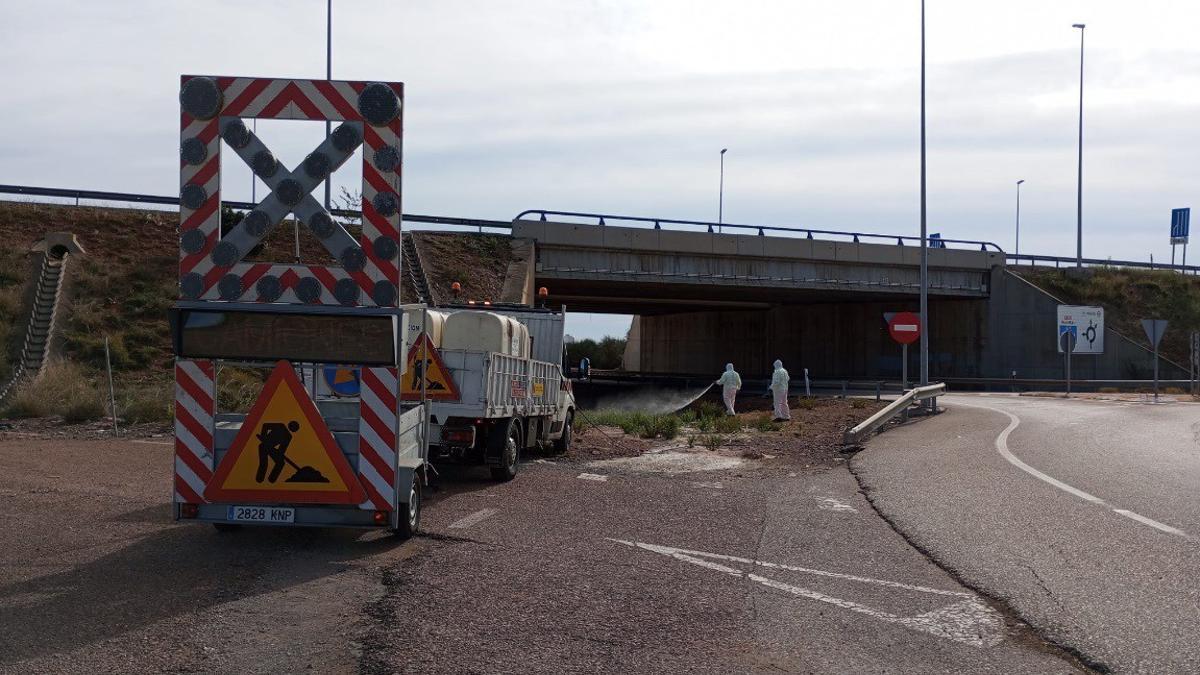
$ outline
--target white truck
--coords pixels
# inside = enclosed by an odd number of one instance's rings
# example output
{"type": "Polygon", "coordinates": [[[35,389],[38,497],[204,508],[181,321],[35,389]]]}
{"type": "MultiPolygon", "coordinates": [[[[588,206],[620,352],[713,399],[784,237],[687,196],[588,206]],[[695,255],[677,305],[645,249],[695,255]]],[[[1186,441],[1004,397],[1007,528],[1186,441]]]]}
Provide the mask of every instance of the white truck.
{"type": "Polygon", "coordinates": [[[522,451],[547,445],[564,452],[570,446],[576,405],[570,382],[563,376],[562,363],[565,310],[487,306],[441,309],[429,312],[423,328],[419,316],[411,314],[408,337],[419,350],[421,332],[429,336],[457,391],[457,397],[431,397],[430,461],[488,466],[495,480],[510,480],[516,476],[522,451]]]}

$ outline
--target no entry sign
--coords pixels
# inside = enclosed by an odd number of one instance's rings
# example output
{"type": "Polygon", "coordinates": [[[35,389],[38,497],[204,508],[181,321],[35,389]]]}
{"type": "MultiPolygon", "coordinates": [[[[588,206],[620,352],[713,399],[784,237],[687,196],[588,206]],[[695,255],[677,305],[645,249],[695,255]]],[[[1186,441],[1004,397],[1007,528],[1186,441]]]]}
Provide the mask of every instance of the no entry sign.
{"type": "Polygon", "coordinates": [[[910,312],[901,312],[893,315],[888,322],[888,329],[891,336],[897,343],[904,344],[910,344],[918,340],[920,336],[920,319],[917,314],[910,312]]]}

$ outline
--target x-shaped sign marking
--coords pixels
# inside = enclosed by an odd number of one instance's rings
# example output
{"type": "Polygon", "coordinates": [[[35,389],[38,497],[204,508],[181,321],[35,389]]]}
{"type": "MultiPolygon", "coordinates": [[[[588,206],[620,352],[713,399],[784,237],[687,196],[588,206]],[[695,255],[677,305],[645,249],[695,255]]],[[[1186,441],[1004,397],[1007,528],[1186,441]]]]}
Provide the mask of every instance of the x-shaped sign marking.
{"type": "Polygon", "coordinates": [[[359,243],[325,209],[310,193],[350,158],[363,141],[363,126],[361,122],[349,121],[341,123],[294,171],[285,168],[259,138],[248,129],[239,117],[221,117],[220,124],[221,137],[271,190],[270,194],[248,213],[238,225],[222,237],[212,253],[213,264],[226,267],[239,262],[291,212],[314,233],[329,252],[349,272],[359,272],[365,263],[365,255],[359,243]]]}

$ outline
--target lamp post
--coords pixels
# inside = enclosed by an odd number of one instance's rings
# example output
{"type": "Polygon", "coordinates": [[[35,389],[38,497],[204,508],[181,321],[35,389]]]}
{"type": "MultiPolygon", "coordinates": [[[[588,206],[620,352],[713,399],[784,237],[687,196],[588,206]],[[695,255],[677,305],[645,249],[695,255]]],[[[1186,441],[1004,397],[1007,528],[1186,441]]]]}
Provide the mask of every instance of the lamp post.
{"type": "Polygon", "coordinates": [[[920,338],[920,383],[923,387],[929,384],[928,277],[928,255],[926,205],[926,84],[925,61],[925,1],[921,0],[920,109],[920,268],[919,309],[921,327],[920,338]]]}
{"type": "Polygon", "coordinates": [[[1085,24],[1079,23],[1071,26],[1080,30],[1080,76],[1079,99],[1078,148],[1077,200],[1077,267],[1082,267],[1082,138],[1083,110],[1084,34],[1085,24]]]}
{"type": "Polygon", "coordinates": [[[723,222],[723,160],[728,148],[724,148],[720,150],[720,177],[719,192],[718,231],[721,231],[721,225],[723,222]]]}
{"type": "Polygon", "coordinates": [[[1016,204],[1016,227],[1014,255],[1019,255],[1019,242],[1020,220],[1020,186],[1025,182],[1023,178],[1016,182],[1017,189],[1016,204]]]}
{"type": "MultiPolygon", "coordinates": [[[[327,60],[326,79],[331,80],[331,35],[332,13],[332,0],[327,0],[327,60]]],[[[330,210],[331,198],[331,191],[332,173],[325,176],[324,197],[324,206],[326,210],[330,210]]],[[[328,138],[331,133],[331,122],[327,120],[325,124],[326,137],[328,138]]]]}

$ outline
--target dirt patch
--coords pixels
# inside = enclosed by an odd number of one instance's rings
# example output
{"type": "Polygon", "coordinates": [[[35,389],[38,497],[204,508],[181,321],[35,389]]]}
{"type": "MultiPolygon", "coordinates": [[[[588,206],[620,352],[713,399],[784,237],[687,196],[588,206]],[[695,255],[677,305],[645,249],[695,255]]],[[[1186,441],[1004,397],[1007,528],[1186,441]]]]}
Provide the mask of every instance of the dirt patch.
{"type": "MultiPolygon", "coordinates": [[[[105,420],[73,424],[64,422],[61,416],[24,419],[0,419],[0,440],[26,438],[61,439],[112,439],[111,421],[105,420]]],[[[121,439],[155,441],[167,445],[173,445],[173,438],[169,425],[154,423],[128,425],[119,425],[121,439]]]]}
{"type": "Polygon", "coordinates": [[[737,466],[764,469],[773,467],[790,471],[826,468],[844,461],[842,433],[881,408],[887,403],[863,399],[791,399],[791,421],[772,424],[769,419],[770,402],[748,399],[738,405],[748,410],[737,415],[741,429],[728,433],[701,429],[685,424],[674,438],[644,439],[624,432],[618,427],[604,426],[588,428],[575,436],[570,450],[557,460],[632,470],[673,473],[678,471],[721,470],[737,466]],[[677,454],[706,454],[721,460],[712,462],[692,462],[689,458],[678,459],[677,454]]]}

